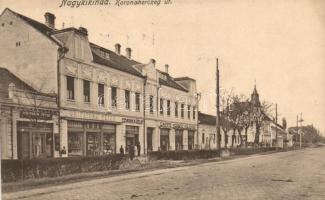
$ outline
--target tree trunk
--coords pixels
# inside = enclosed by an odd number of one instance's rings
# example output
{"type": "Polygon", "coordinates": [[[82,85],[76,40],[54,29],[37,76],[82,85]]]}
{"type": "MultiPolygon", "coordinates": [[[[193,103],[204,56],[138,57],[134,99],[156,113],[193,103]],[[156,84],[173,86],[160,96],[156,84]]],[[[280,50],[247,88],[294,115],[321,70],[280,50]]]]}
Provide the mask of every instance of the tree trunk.
{"type": "Polygon", "coordinates": [[[248,139],[248,135],[247,134],[249,126],[245,127],[245,147],[247,147],[248,139]]]}
{"type": "Polygon", "coordinates": [[[240,138],[240,142],[239,146],[242,146],[243,139],[241,133],[242,130],[238,129],[238,131],[240,138]]]}
{"type": "Polygon", "coordinates": [[[256,132],[254,142],[256,144],[260,143],[259,142],[260,130],[260,126],[257,122],[256,125],[256,132]]]}
{"type": "Polygon", "coordinates": [[[232,142],[231,147],[233,148],[235,137],[235,133],[236,129],[234,127],[232,137],[232,142]]]}

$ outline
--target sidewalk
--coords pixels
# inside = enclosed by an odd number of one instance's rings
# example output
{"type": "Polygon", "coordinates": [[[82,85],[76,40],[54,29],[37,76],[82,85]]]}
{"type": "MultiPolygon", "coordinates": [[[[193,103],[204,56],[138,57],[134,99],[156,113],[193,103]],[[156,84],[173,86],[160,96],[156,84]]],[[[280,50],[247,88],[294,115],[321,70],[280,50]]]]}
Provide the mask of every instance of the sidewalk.
{"type": "Polygon", "coordinates": [[[208,159],[186,160],[179,160],[175,161],[171,160],[156,160],[152,161],[148,160],[144,157],[141,157],[132,161],[129,161],[123,164],[118,170],[104,171],[94,172],[75,174],[59,177],[49,178],[35,179],[18,182],[6,183],[2,183],[2,193],[9,193],[27,190],[40,190],[44,188],[52,186],[56,186],[56,190],[61,186],[68,184],[75,185],[82,184],[82,182],[86,182],[90,184],[94,181],[98,179],[110,178],[108,180],[113,181],[119,179],[115,177],[136,176],[134,177],[145,174],[149,175],[157,173],[162,169],[162,172],[167,171],[173,169],[177,170],[186,167],[208,163],[213,162],[223,162],[229,160],[254,157],[263,155],[268,154],[279,153],[275,151],[271,152],[265,152],[260,154],[246,155],[233,155],[235,156],[221,158],[219,157],[208,159]]]}

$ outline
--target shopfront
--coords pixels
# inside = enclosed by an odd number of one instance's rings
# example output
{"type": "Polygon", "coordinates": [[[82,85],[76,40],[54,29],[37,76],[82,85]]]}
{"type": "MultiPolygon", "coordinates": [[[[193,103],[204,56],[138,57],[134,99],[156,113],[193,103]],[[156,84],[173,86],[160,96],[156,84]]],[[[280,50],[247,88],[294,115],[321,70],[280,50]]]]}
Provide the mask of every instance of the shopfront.
{"type": "Polygon", "coordinates": [[[116,128],[114,124],[110,124],[95,122],[68,121],[68,156],[95,156],[104,155],[108,154],[115,153],[116,145],[116,128]]]}
{"type": "Polygon", "coordinates": [[[18,158],[21,159],[42,158],[46,158],[53,157],[53,123],[48,123],[38,122],[36,123],[28,121],[17,121],[17,130],[18,158]]]}

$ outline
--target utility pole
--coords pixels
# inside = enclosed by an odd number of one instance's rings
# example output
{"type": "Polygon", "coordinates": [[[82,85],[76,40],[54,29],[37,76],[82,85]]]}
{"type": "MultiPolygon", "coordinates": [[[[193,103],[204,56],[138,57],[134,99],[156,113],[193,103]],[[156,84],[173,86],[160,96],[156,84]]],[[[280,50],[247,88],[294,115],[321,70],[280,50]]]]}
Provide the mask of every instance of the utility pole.
{"type": "Polygon", "coordinates": [[[217,136],[216,134],[217,145],[217,149],[221,150],[221,138],[219,138],[220,136],[220,104],[220,96],[219,87],[220,89],[219,80],[219,73],[218,58],[216,58],[216,130],[217,136]]]}
{"type": "MultiPolygon", "coordinates": [[[[302,148],[302,131],[300,131],[300,148],[302,148]]],[[[300,118],[299,123],[300,121],[300,127],[302,127],[302,123],[303,121],[302,117],[302,113],[300,113],[300,118]]],[[[298,120],[298,116],[297,114],[297,118],[298,120]]],[[[298,122],[297,121],[297,123],[298,123],[298,122]]]]}
{"type": "MultiPolygon", "coordinates": [[[[298,118],[298,114],[296,117],[296,122],[297,134],[299,134],[299,129],[298,118]]],[[[300,140],[300,149],[301,147],[301,136],[299,142],[300,140]]]]}
{"type": "Polygon", "coordinates": [[[277,111],[277,105],[276,103],[275,107],[276,105],[275,110],[276,114],[275,112],[276,116],[274,117],[276,117],[275,122],[275,140],[276,142],[275,147],[278,147],[278,142],[277,144],[278,140],[277,142],[278,134],[277,127],[278,129],[277,124],[277,118],[278,118],[277,114],[278,116],[277,111]]]}

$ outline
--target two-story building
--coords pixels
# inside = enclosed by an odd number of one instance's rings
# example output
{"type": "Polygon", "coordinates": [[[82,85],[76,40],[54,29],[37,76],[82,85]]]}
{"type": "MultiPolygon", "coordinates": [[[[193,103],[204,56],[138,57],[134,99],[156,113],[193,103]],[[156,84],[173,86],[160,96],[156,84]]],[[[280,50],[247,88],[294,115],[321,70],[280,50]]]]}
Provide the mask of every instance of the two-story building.
{"type": "Polygon", "coordinates": [[[0,37],[5,39],[0,39],[0,65],[4,66],[32,87],[38,90],[56,95],[59,109],[58,118],[58,130],[53,135],[60,140],[60,149],[66,149],[68,156],[83,156],[100,155],[119,152],[120,147],[128,151],[129,146],[140,143],[142,154],[150,150],[165,150],[192,149],[196,143],[197,105],[196,87],[195,80],[188,78],[173,78],[166,72],[158,70],[153,59],[149,63],[145,64],[133,60],[131,48],[126,48],[123,56],[121,52],[121,45],[115,44],[115,52],[88,41],[88,29],[81,27],[77,29],[73,27],[61,29],[55,28],[55,15],[46,12],[44,24],[6,8],[0,16],[0,37]]]}

